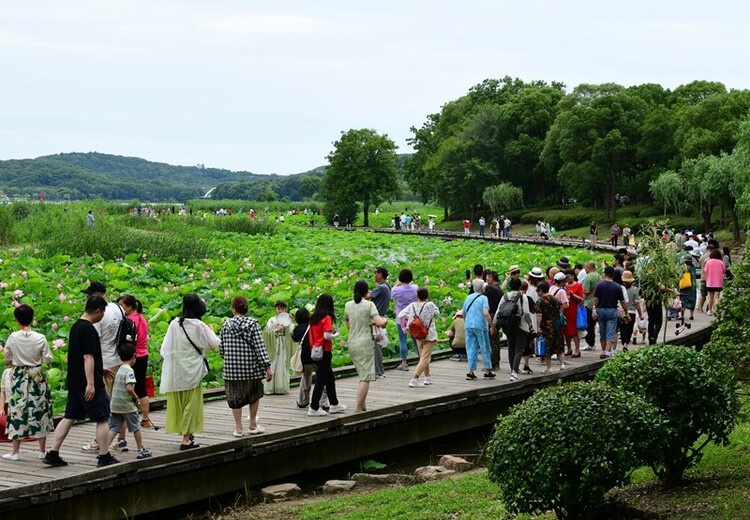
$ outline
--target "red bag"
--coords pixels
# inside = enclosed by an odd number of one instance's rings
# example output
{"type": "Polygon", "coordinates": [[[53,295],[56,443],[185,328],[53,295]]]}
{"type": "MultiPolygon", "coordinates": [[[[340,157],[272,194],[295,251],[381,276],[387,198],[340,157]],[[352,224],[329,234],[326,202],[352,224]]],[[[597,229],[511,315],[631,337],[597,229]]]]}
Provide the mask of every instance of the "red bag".
{"type": "Polygon", "coordinates": [[[156,393],[155,392],[155,388],[154,383],[153,376],[147,376],[145,379],[145,384],[146,392],[148,397],[151,398],[155,397],[156,393]]]}
{"type": "Polygon", "coordinates": [[[426,327],[419,316],[419,314],[424,307],[425,303],[420,310],[410,323],[408,327],[410,335],[416,340],[422,340],[426,338],[428,334],[429,330],[429,323],[426,327]]]}

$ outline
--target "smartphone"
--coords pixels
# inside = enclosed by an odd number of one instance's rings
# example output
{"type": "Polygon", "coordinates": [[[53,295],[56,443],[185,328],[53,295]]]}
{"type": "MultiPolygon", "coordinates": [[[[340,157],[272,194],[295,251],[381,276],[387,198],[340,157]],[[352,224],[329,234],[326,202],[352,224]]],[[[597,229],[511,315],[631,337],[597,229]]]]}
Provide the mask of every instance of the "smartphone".
{"type": "Polygon", "coordinates": [[[465,275],[467,280],[471,279],[471,271],[470,269],[466,269],[465,271],[465,275]]]}

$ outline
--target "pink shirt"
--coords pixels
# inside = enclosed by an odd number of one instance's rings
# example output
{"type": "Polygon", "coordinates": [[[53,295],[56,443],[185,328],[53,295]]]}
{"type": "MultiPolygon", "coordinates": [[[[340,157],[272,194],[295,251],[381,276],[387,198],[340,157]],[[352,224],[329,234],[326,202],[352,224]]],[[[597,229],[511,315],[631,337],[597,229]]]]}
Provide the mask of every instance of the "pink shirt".
{"type": "Polygon", "coordinates": [[[137,313],[135,313],[128,316],[135,324],[137,337],[136,342],[136,357],[143,357],[148,355],[148,323],[144,317],[137,313]]]}
{"type": "Polygon", "coordinates": [[[721,259],[710,258],[706,263],[703,269],[706,279],[706,288],[723,288],[723,283],[725,272],[725,267],[721,259]]]}

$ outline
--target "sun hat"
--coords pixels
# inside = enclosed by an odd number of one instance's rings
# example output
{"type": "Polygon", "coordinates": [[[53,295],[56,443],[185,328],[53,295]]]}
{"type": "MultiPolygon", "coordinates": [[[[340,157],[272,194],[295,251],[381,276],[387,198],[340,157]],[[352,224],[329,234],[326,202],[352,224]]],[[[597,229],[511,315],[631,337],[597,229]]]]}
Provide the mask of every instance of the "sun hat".
{"type": "Polygon", "coordinates": [[[544,274],[541,269],[542,268],[536,267],[534,267],[529,273],[529,277],[538,279],[542,279],[544,278],[544,274]]]}
{"type": "Polygon", "coordinates": [[[520,267],[517,265],[511,265],[506,272],[510,274],[514,273],[515,272],[519,272],[520,274],[520,267]]]}
{"type": "Polygon", "coordinates": [[[635,279],[631,271],[627,270],[625,270],[622,274],[622,281],[625,282],[633,282],[636,280],[635,279]]]}
{"type": "Polygon", "coordinates": [[[569,260],[567,257],[563,256],[556,263],[556,265],[562,269],[569,269],[571,265],[569,260]]]}

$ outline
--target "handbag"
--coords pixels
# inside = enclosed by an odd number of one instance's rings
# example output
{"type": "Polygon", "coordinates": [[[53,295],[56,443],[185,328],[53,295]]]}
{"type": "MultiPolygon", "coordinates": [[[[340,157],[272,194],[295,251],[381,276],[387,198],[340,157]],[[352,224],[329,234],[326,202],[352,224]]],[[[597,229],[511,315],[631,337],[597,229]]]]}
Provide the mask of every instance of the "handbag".
{"type": "Polygon", "coordinates": [[[556,299],[555,295],[562,289],[558,289],[555,293],[551,298],[550,301],[555,301],[556,303],[555,307],[558,309],[558,313],[556,317],[552,321],[553,328],[559,329],[563,328],[567,326],[567,318],[562,310],[560,310],[560,305],[559,300],[556,299]]]}
{"type": "Polygon", "coordinates": [[[303,372],[304,367],[301,359],[302,345],[307,334],[309,330],[309,325],[299,342],[299,344],[295,352],[290,361],[290,367],[294,372],[298,374],[303,372]]]}
{"type": "Polygon", "coordinates": [[[586,330],[588,327],[588,321],[586,308],[582,305],[577,308],[576,319],[576,326],[577,330],[586,330]]]}
{"type": "Polygon", "coordinates": [[[311,349],[311,357],[312,361],[317,362],[321,361],[323,358],[324,353],[324,349],[323,345],[314,345],[311,349]]]}
{"type": "Polygon", "coordinates": [[[679,280],[679,288],[682,289],[687,289],[692,287],[692,282],[690,274],[687,268],[685,268],[685,269],[679,280]]]}
{"type": "Polygon", "coordinates": [[[546,342],[545,338],[540,334],[535,340],[535,353],[536,357],[546,357],[546,342]]]}
{"type": "Polygon", "coordinates": [[[203,356],[203,352],[193,341],[188,335],[183,323],[180,321],[180,326],[185,334],[188,340],[192,346],[201,357],[203,362],[203,372],[200,379],[203,379],[209,372],[209,365],[207,359],[203,356]]]}

